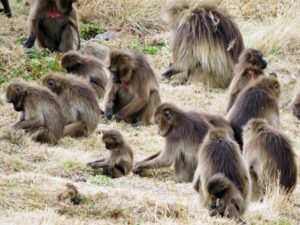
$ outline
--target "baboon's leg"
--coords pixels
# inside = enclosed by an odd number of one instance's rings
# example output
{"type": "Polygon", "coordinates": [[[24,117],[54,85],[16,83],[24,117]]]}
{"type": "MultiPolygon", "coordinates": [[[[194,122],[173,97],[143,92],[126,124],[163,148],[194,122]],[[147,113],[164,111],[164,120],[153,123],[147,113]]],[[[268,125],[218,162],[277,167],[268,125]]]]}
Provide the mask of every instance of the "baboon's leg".
{"type": "Polygon", "coordinates": [[[146,125],[147,125],[151,124],[154,113],[157,107],[161,102],[161,99],[159,93],[157,91],[153,91],[150,95],[149,100],[147,104],[143,110],[141,112],[141,122],[146,125]]]}
{"type": "Polygon", "coordinates": [[[193,177],[195,170],[196,169],[191,168],[191,166],[184,162],[184,159],[177,159],[175,162],[174,169],[175,167],[175,174],[176,182],[189,182],[193,181],[193,177]]]}
{"type": "Polygon", "coordinates": [[[62,52],[66,52],[70,50],[78,50],[79,48],[79,37],[77,32],[71,24],[68,24],[64,30],[63,29],[62,35],[61,42],[58,48],[59,51],[62,52]]]}
{"type": "Polygon", "coordinates": [[[64,136],[78,137],[82,136],[86,136],[88,132],[86,127],[84,123],[80,121],[75,121],[77,122],[74,122],[65,126],[64,131],[64,136]]]}

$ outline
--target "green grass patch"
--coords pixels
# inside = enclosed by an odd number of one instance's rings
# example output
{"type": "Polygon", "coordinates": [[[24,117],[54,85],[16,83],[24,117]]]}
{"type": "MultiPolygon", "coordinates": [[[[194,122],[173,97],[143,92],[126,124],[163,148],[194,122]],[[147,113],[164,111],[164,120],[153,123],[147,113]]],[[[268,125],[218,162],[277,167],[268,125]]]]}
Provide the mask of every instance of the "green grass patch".
{"type": "Polygon", "coordinates": [[[101,33],[105,32],[105,30],[99,26],[95,24],[88,22],[83,22],[80,28],[80,35],[83,39],[88,40],[95,37],[97,34],[101,34],[101,33]]]}
{"type": "Polygon", "coordinates": [[[97,176],[90,177],[89,180],[91,183],[104,186],[113,186],[113,183],[111,178],[106,176],[100,175],[95,175],[97,176]]]}
{"type": "Polygon", "coordinates": [[[145,45],[143,45],[139,42],[136,41],[132,43],[131,48],[140,51],[144,53],[144,54],[153,55],[159,54],[164,46],[166,45],[165,42],[161,41],[158,42],[154,44],[148,43],[145,45]]]}

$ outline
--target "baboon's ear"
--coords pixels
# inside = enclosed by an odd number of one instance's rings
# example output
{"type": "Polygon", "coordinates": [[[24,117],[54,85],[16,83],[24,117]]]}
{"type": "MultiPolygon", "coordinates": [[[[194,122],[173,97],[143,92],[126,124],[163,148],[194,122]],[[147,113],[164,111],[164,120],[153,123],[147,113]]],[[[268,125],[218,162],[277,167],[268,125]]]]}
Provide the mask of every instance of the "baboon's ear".
{"type": "Polygon", "coordinates": [[[165,109],[164,111],[163,109],[163,113],[165,117],[169,120],[171,119],[172,115],[170,110],[169,109],[165,109]]]}

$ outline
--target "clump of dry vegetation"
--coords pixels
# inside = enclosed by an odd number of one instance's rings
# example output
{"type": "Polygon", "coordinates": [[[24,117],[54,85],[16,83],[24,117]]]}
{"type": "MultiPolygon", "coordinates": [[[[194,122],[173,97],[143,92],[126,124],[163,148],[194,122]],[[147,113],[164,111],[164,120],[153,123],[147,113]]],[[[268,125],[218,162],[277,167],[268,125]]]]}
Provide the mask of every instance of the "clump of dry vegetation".
{"type": "MultiPolygon", "coordinates": [[[[0,38],[0,116],[0,224],[187,224],[233,224],[231,220],[219,218],[209,218],[207,210],[200,207],[197,194],[193,189],[191,184],[175,184],[171,169],[147,171],[147,177],[142,178],[133,174],[119,179],[112,179],[102,176],[99,170],[94,171],[87,168],[86,163],[100,158],[105,152],[100,135],[94,134],[87,138],[76,139],[67,137],[60,140],[58,146],[52,147],[35,143],[22,132],[15,133],[9,127],[17,118],[17,114],[11,105],[5,103],[4,95],[6,83],[13,77],[22,77],[28,80],[37,80],[48,71],[63,71],[59,64],[60,54],[50,52],[46,50],[36,50],[25,54],[21,46],[27,35],[26,20],[30,9],[24,1],[10,0],[14,17],[10,20],[1,15],[0,38]],[[75,183],[82,196],[82,204],[63,207],[57,204],[56,196],[64,187],[67,182],[84,181],[75,183]]],[[[87,39],[96,34],[106,31],[118,32],[117,36],[108,42],[99,42],[111,48],[133,48],[144,52],[149,59],[159,78],[163,101],[173,102],[184,109],[200,110],[225,114],[228,96],[227,90],[210,89],[200,85],[179,85],[184,81],[184,77],[175,77],[168,81],[158,76],[171,62],[171,53],[168,47],[169,35],[161,17],[161,13],[165,0],[79,0],[79,9],[82,21],[81,36],[87,39]]],[[[299,65],[300,51],[300,1],[293,0],[218,0],[219,4],[232,13],[242,32],[247,46],[262,49],[269,62],[268,70],[276,72],[279,76],[283,91],[280,102],[281,128],[292,140],[298,155],[300,146],[300,122],[292,116],[289,104],[296,90],[299,90],[300,69],[299,65]]],[[[252,202],[243,218],[250,224],[279,224],[284,225],[300,223],[300,188],[298,184],[294,193],[288,200],[277,192],[272,193],[262,202],[252,202]]],[[[124,123],[108,122],[103,119],[98,126],[102,129],[117,129],[121,131],[132,147],[135,154],[134,160],[138,161],[163,148],[164,140],[158,135],[156,126],[134,128],[124,123]]]]}

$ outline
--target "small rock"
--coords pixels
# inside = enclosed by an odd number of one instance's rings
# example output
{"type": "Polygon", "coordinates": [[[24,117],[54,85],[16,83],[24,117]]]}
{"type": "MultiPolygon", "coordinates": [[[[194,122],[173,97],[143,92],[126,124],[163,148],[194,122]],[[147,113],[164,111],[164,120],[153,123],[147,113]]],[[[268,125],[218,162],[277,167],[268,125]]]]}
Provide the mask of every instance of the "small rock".
{"type": "Polygon", "coordinates": [[[96,35],[95,39],[109,41],[115,34],[115,32],[111,31],[107,31],[109,32],[104,32],[106,33],[96,35]]]}
{"type": "Polygon", "coordinates": [[[86,178],[82,177],[78,177],[80,178],[75,179],[75,182],[87,182],[86,178]]]}

